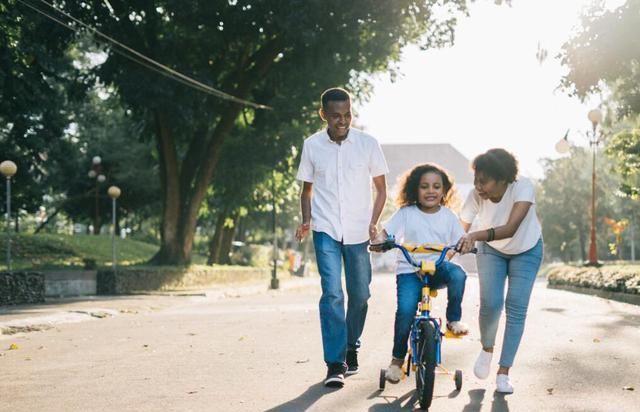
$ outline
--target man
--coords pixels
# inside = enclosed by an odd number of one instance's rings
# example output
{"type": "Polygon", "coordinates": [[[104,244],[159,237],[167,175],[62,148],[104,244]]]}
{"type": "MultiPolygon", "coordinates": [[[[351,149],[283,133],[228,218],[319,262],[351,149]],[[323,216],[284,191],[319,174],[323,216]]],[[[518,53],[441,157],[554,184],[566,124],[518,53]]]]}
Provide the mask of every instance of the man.
{"type": "Polygon", "coordinates": [[[321,277],[322,294],[319,305],[324,356],[328,369],[325,385],[331,387],[343,387],[345,374],[350,375],[358,372],[357,354],[368,308],[369,286],[371,279],[371,263],[367,248],[369,239],[373,239],[377,233],[376,226],[386,200],[386,186],[385,175],[388,170],[380,145],[374,138],[357,129],[351,128],[351,99],[348,92],[340,88],[331,88],[322,93],[320,115],[327,125],[325,129],[307,138],[304,143],[297,179],[303,182],[301,197],[302,221],[295,235],[300,242],[312,229],[318,269],[321,277]],[[341,282],[341,274],[344,262],[348,304],[345,318],[344,297],[341,282]],[[377,193],[372,206],[371,181],[372,178],[377,193]]]}

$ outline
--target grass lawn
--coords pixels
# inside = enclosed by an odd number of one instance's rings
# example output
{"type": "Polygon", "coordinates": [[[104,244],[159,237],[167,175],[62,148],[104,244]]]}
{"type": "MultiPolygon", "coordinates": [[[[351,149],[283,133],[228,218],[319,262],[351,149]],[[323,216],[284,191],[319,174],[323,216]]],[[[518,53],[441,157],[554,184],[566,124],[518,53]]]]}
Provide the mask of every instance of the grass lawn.
{"type": "MultiPolygon", "coordinates": [[[[25,234],[12,235],[12,265],[14,270],[28,270],[70,268],[79,269],[84,268],[84,259],[94,259],[98,267],[111,265],[112,251],[111,237],[107,235],[78,235],[42,234],[35,235],[25,234]]],[[[118,265],[138,265],[147,262],[158,250],[160,246],[134,240],[116,238],[118,265]]],[[[0,240],[0,270],[6,270],[6,242],[4,238],[0,240]]]]}

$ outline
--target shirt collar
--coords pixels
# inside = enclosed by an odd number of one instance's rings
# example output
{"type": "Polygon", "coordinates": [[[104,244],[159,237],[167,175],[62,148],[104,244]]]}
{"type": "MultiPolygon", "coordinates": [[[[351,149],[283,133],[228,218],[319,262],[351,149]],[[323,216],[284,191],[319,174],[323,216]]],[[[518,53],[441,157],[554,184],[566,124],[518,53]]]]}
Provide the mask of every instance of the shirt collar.
{"type": "MultiPolygon", "coordinates": [[[[343,145],[345,143],[350,143],[354,140],[351,137],[353,133],[353,128],[350,127],[346,138],[342,141],[343,145]]],[[[328,129],[324,128],[324,133],[328,142],[332,144],[339,144],[331,140],[331,139],[328,133],[328,129]]]]}

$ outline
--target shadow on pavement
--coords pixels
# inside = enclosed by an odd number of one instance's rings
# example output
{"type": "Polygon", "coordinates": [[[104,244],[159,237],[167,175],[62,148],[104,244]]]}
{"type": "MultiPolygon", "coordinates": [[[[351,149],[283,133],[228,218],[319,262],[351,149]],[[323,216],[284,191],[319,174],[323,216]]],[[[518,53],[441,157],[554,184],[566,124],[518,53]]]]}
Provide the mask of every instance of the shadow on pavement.
{"type": "Polygon", "coordinates": [[[368,397],[368,399],[380,398],[384,399],[384,403],[376,404],[369,408],[369,412],[394,411],[412,411],[416,410],[414,406],[418,400],[413,389],[399,397],[395,396],[385,395],[381,392],[377,390],[368,397]],[[405,403],[404,408],[401,404],[405,403]]]}
{"type": "MultiPolygon", "coordinates": [[[[462,412],[479,412],[482,408],[482,403],[486,390],[484,389],[475,389],[469,391],[470,402],[463,408],[462,412]]],[[[491,412],[508,412],[509,410],[508,403],[505,397],[505,395],[494,391],[493,397],[493,401],[491,407],[491,412]]]]}
{"type": "Polygon", "coordinates": [[[319,399],[323,396],[334,392],[340,390],[339,388],[330,389],[324,386],[322,381],[311,386],[303,393],[294,399],[270,409],[269,409],[264,412],[295,412],[304,411],[308,409],[319,399]]]}

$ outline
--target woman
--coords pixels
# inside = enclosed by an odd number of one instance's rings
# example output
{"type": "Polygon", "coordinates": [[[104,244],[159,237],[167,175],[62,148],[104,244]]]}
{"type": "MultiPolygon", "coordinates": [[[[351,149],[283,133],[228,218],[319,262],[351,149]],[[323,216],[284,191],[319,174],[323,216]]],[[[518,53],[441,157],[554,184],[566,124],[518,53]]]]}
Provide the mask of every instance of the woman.
{"type": "Polygon", "coordinates": [[[529,179],[517,177],[518,170],[516,158],[504,149],[492,149],[474,159],[473,164],[475,189],[467,197],[460,215],[464,230],[468,232],[474,218],[478,217],[478,230],[465,234],[457,244],[462,253],[467,253],[478,243],[477,261],[480,291],[480,310],[479,319],[482,348],[474,366],[474,374],[482,380],[489,376],[498,324],[503,309],[506,305],[506,324],[496,381],[496,391],[504,393],[513,393],[514,389],[508,375],[520,343],[531,293],[542,260],[543,248],[540,225],[535,210],[535,187],[529,179]],[[505,300],[504,288],[507,278],[509,278],[505,300]]]}

